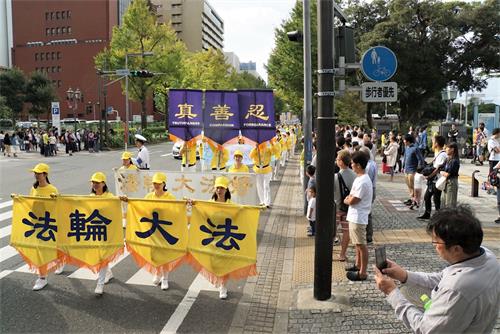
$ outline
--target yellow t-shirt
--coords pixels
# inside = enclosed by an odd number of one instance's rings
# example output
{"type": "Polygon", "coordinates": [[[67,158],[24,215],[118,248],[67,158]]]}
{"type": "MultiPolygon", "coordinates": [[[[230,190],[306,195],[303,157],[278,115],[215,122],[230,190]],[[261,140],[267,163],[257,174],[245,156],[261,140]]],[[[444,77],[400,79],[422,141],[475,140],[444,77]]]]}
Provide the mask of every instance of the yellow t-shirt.
{"type": "Polygon", "coordinates": [[[250,153],[250,157],[254,163],[253,169],[255,173],[262,174],[272,173],[272,168],[270,165],[271,161],[271,157],[273,153],[271,149],[268,147],[263,148],[265,149],[261,149],[258,151],[255,147],[250,153]],[[259,158],[259,154],[260,156],[260,161],[259,158]]]}
{"type": "Polygon", "coordinates": [[[228,170],[229,173],[236,173],[243,172],[248,173],[249,171],[249,169],[247,165],[241,164],[243,165],[239,168],[235,168],[237,167],[234,165],[231,166],[228,170]]]}
{"type": "Polygon", "coordinates": [[[91,193],[90,196],[94,196],[104,198],[109,198],[116,197],[109,191],[107,191],[102,194],[103,195],[98,195],[94,193],[91,193]]]}
{"type": "Polygon", "coordinates": [[[30,196],[46,197],[50,197],[51,194],[58,194],[58,191],[56,187],[51,184],[48,184],[48,185],[44,187],[40,187],[40,186],[36,188],[32,187],[30,192],[30,196]]]}
{"type": "Polygon", "coordinates": [[[130,164],[126,169],[126,167],[122,165],[119,169],[120,170],[138,170],[137,166],[133,165],[135,164],[130,164]]]}
{"type": "Polygon", "coordinates": [[[146,199],[160,199],[175,200],[176,198],[174,195],[167,191],[161,196],[159,197],[156,195],[154,191],[149,193],[143,198],[146,199]]]}
{"type": "Polygon", "coordinates": [[[181,164],[186,165],[186,157],[187,155],[187,160],[189,165],[193,165],[196,164],[196,154],[197,148],[196,144],[189,144],[186,148],[186,144],[185,143],[181,149],[182,162],[183,163],[181,164]]]}
{"type": "Polygon", "coordinates": [[[211,150],[212,150],[213,156],[211,162],[211,168],[214,169],[214,168],[223,169],[226,167],[227,162],[229,159],[229,150],[224,147],[222,147],[222,151],[218,146],[213,145],[210,141],[208,143],[211,150]]]}

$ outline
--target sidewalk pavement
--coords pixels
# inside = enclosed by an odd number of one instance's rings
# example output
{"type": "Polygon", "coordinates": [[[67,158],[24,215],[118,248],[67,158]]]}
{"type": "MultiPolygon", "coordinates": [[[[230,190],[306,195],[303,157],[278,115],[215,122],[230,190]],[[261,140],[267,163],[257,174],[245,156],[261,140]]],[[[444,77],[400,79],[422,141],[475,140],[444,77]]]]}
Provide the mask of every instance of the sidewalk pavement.
{"type": "MultiPolygon", "coordinates": [[[[396,175],[392,184],[387,175],[378,174],[377,195],[374,205],[374,244],[369,246],[369,280],[362,282],[351,282],[346,279],[344,267],[354,260],[353,247],[349,248],[347,262],[337,262],[340,246],[335,244],[332,277],[332,299],[324,302],[315,301],[312,296],[314,276],[314,238],[306,236],[307,221],[303,215],[302,191],[298,173],[298,160],[291,159],[284,170],[269,217],[265,224],[259,246],[257,263],[259,275],[248,279],[243,290],[243,296],[235,312],[230,329],[231,333],[381,333],[410,333],[397,318],[381,292],[375,286],[371,266],[374,262],[373,248],[379,245],[387,245],[387,256],[408,269],[422,271],[439,271],[447,264],[437,255],[425,230],[426,222],[417,220],[418,212],[409,210],[402,202],[408,197],[403,175],[396,175]]],[[[469,198],[471,177],[467,172],[477,167],[471,165],[462,167],[458,201],[470,204],[483,223],[484,233],[484,245],[493,251],[500,259],[500,225],[492,223],[497,216],[496,198],[480,190],[480,198],[469,198]]],[[[418,298],[420,291],[406,291],[409,296],[418,298]]],[[[494,331],[500,333],[500,315],[494,331]]],[[[487,167],[483,166],[480,173],[487,173],[487,167]]]]}

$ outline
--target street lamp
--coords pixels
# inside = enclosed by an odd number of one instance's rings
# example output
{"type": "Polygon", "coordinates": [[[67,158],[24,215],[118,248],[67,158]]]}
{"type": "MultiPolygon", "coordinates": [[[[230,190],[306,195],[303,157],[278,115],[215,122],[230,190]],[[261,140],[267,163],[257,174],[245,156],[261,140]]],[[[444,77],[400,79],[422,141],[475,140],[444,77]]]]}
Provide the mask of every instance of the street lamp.
{"type": "Polygon", "coordinates": [[[155,54],[152,52],[144,52],[140,53],[127,53],[125,59],[125,69],[127,73],[126,77],[125,75],[126,102],[125,107],[126,105],[125,126],[124,132],[125,140],[125,151],[127,150],[128,146],[128,134],[129,112],[129,105],[128,84],[129,79],[128,68],[128,58],[131,57],[141,56],[144,57],[148,56],[152,56],[155,54]]]}
{"type": "Polygon", "coordinates": [[[77,128],[77,116],[76,111],[77,113],[78,103],[79,101],[83,102],[83,95],[78,87],[74,92],[71,87],[67,90],[67,100],[68,100],[70,104],[70,108],[72,109],[74,118],[74,130],[76,134],[77,128]]]}
{"type": "Polygon", "coordinates": [[[454,100],[456,99],[458,91],[456,88],[450,86],[443,90],[442,90],[441,94],[442,100],[446,102],[447,103],[447,107],[446,122],[450,122],[451,120],[451,116],[450,114],[451,110],[451,106],[454,100]]]}

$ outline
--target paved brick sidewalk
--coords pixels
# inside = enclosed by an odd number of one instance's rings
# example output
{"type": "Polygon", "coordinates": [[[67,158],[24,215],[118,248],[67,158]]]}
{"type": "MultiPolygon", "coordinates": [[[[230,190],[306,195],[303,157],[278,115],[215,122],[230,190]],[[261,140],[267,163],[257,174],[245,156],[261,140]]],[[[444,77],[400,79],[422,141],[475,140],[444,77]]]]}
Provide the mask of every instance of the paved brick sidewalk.
{"type": "MultiPolygon", "coordinates": [[[[284,170],[269,217],[265,224],[258,250],[258,276],[248,280],[243,291],[243,296],[234,315],[230,332],[235,333],[332,333],[405,333],[409,332],[395,316],[392,309],[385,300],[383,294],[376,289],[373,279],[373,271],[369,271],[369,280],[362,282],[351,282],[346,279],[344,268],[346,262],[333,261],[332,285],[333,307],[323,308],[320,303],[306,299],[304,295],[312,295],[314,267],[314,239],[306,236],[307,221],[302,214],[302,193],[298,172],[298,160],[291,159],[284,170]]],[[[373,248],[379,244],[387,244],[387,256],[410,270],[429,271],[440,271],[446,264],[437,255],[425,230],[426,223],[416,219],[418,213],[398,204],[407,197],[403,179],[398,175],[392,184],[387,176],[379,175],[377,186],[377,197],[374,204],[374,245],[370,246],[370,263],[374,262],[373,248]]],[[[500,226],[490,223],[496,214],[494,197],[469,198],[467,190],[471,186],[467,183],[460,188],[459,201],[467,202],[475,209],[483,223],[485,233],[484,244],[491,249],[500,257],[500,226]]],[[[347,258],[352,261],[355,257],[351,246],[347,258]]],[[[334,259],[338,258],[339,246],[334,246],[334,259]]],[[[500,318],[495,330],[500,333],[500,318]]]]}

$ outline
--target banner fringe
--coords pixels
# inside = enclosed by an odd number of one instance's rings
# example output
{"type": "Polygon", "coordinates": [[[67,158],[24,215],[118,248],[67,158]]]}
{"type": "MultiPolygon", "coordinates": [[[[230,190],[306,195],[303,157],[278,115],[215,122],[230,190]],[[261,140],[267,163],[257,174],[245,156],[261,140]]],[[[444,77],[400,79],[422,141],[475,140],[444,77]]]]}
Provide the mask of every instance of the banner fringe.
{"type": "Polygon", "coordinates": [[[64,264],[69,264],[74,265],[81,268],[86,268],[90,270],[95,273],[98,273],[99,271],[124,254],[124,248],[122,245],[118,250],[98,264],[94,265],[90,265],[80,260],[70,256],[58,249],[58,254],[64,264]]]}
{"type": "Polygon", "coordinates": [[[193,267],[194,270],[198,272],[204,277],[212,284],[217,287],[221,286],[221,285],[226,283],[229,279],[238,280],[246,278],[250,276],[254,276],[258,275],[256,268],[256,263],[236,270],[222,276],[218,276],[204,268],[194,257],[191,253],[188,253],[185,258],[186,263],[193,267]]]}
{"type": "Polygon", "coordinates": [[[154,266],[141,256],[138,252],[133,249],[133,247],[126,243],[126,247],[128,251],[132,256],[134,260],[139,268],[143,268],[147,271],[154,275],[173,271],[174,270],[185,262],[186,254],[168,263],[164,264],[160,266],[154,266]]]}
{"type": "Polygon", "coordinates": [[[33,263],[21,252],[16,248],[16,249],[30,270],[36,272],[40,276],[44,277],[48,275],[49,273],[54,271],[58,268],[63,265],[59,257],[41,266],[38,266],[33,263]]]}

